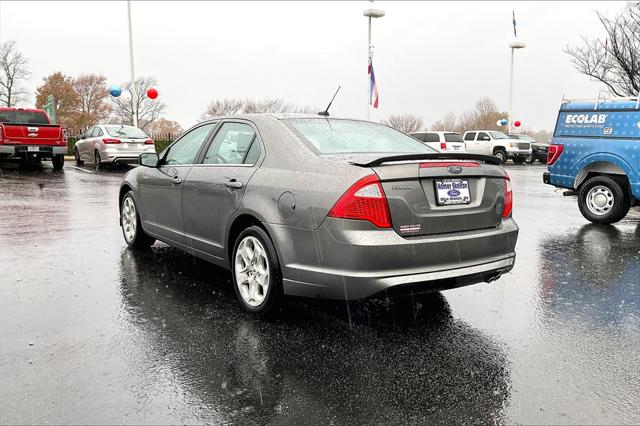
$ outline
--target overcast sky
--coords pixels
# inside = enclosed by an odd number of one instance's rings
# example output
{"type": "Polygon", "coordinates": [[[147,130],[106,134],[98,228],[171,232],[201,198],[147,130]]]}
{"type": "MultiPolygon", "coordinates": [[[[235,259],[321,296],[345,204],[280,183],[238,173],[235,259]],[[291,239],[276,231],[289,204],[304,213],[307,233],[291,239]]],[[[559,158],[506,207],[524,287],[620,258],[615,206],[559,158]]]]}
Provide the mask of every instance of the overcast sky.
{"type": "MultiPolygon", "coordinates": [[[[367,21],[361,13],[372,5],[369,1],[343,2],[147,2],[132,3],[135,66],[137,75],[156,77],[161,100],[167,104],[165,117],[179,121],[186,128],[196,123],[210,99],[229,97],[251,98],[280,97],[294,104],[324,106],[339,84],[343,87],[331,110],[336,115],[365,118],[367,105],[367,21]]],[[[528,46],[516,52],[514,94],[514,117],[533,129],[552,129],[561,97],[595,97],[600,87],[575,71],[562,50],[567,44],[579,42],[582,35],[605,39],[594,10],[615,13],[624,5],[620,2],[404,2],[376,1],[372,6],[385,11],[386,16],[373,22],[374,66],[380,94],[380,108],[371,115],[374,120],[396,113],[414,113],[430,124],[450,111],[460,112],[472,108],[478,97],[489,96],[505,111],[508,105],[509,65],[509,43],[513,38],[511,12],[516,11],[518,38],[528,46]]],[[[72,76],[90,72],[104,74],[110,83],[123,83],[129,79],[129,62],[126,2],[36,2],[0,1],[0,41],[14,40],[28,59],[33,76],[29,84],[34,89],[52,72],[61,71],[72,76]]]]}

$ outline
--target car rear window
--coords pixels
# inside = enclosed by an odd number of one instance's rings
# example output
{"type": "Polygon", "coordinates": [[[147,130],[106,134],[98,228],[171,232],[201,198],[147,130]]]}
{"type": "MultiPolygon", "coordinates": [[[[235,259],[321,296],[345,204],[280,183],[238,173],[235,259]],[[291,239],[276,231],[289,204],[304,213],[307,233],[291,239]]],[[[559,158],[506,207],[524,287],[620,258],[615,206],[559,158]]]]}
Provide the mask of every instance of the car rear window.
{"type": "Polygon", "coordinates": [[[41,112],[17,111],[0,111],[0,123],[30,125],[28,124],[43,125],[49,124],[48,118],[46,114],[41,112]]]}
{"type": "Polygon", "coordinates": [[[123,125],[106,125],[105,128],[108,134],[113,137],[134,138],[138,138],[140,139],[148,137],[142,130],[133,126],[123,125]]]}
{"type": "Polygon", "coordinates": [[[436,151],[404,133],[383,125],[364,121],[336,119],[312,118],[305,119],[289,119],[284,121],[290,125],[313,150],[321,154],[364,153],[432,153],[436,151]]]}
{"type": "Polygon", "coordinates": [[[462,136],[456,133],[445,133],[444,136],[446,142],[463,142],[462,136]]]}

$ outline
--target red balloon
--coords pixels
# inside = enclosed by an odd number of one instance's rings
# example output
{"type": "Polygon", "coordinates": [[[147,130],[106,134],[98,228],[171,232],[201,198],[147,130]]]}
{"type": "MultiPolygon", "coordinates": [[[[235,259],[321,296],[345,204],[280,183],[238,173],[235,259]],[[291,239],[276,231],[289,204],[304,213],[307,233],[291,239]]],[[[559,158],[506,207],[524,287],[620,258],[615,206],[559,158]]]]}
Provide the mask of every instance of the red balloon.
{"type": "Polygon", "coordinates": [[[519,121],[515,121],[514,124],[515,127],[519,127],[521,126],[521,122],[519,121]]]}
{"type": "Polygon", "coordinates": [[[152,99],[156,99],[158,96],[158,92],[155,88],[151,88],[147,90],[147,94],[148,98],[152,99]]]}

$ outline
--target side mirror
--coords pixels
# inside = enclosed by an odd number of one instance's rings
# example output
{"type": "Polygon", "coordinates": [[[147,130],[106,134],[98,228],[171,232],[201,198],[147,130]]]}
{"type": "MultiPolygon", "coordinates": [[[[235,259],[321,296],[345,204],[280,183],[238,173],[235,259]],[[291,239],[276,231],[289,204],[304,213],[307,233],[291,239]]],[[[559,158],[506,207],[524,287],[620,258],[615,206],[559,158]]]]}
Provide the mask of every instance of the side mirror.
{"type": "Polygon", "coordinates": [[[159,155],[156,153],[143,153],[139,155],[139,164],[143,166],[148,167],[156,168],[158,167],[159,159],[159,155]]]}

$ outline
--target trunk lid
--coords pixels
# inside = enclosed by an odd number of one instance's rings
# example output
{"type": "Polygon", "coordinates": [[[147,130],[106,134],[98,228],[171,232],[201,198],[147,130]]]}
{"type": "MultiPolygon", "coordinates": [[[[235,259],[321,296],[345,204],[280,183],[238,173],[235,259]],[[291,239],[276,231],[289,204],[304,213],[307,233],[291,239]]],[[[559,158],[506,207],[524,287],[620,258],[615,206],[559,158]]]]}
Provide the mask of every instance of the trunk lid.
{"type": "Polygon", "coordinates": [[[351,162],[356,165],[371,167],[379,177],[388,202],[393,228],[401,236],[408,237],[467,231],[496,227],[501,223],[503,209],[505,202],[505,172],[499,165],[491,164],[493,158],[469,154],[438,154],[425,156],[425,160],[393,161],[393,156],[389,162],[374,161],[363,163],[351,162]],[[468,203],[460,204],[446,204],[460,201],[468,195],[468,203]]]}
{"type": "Polygon", "coordinates": [[[2,124],[4,131],[4,144],[36,145],[57,145],[62,143],[61,125],[39,124],[30,125],[10,124],[2,124]]]}

